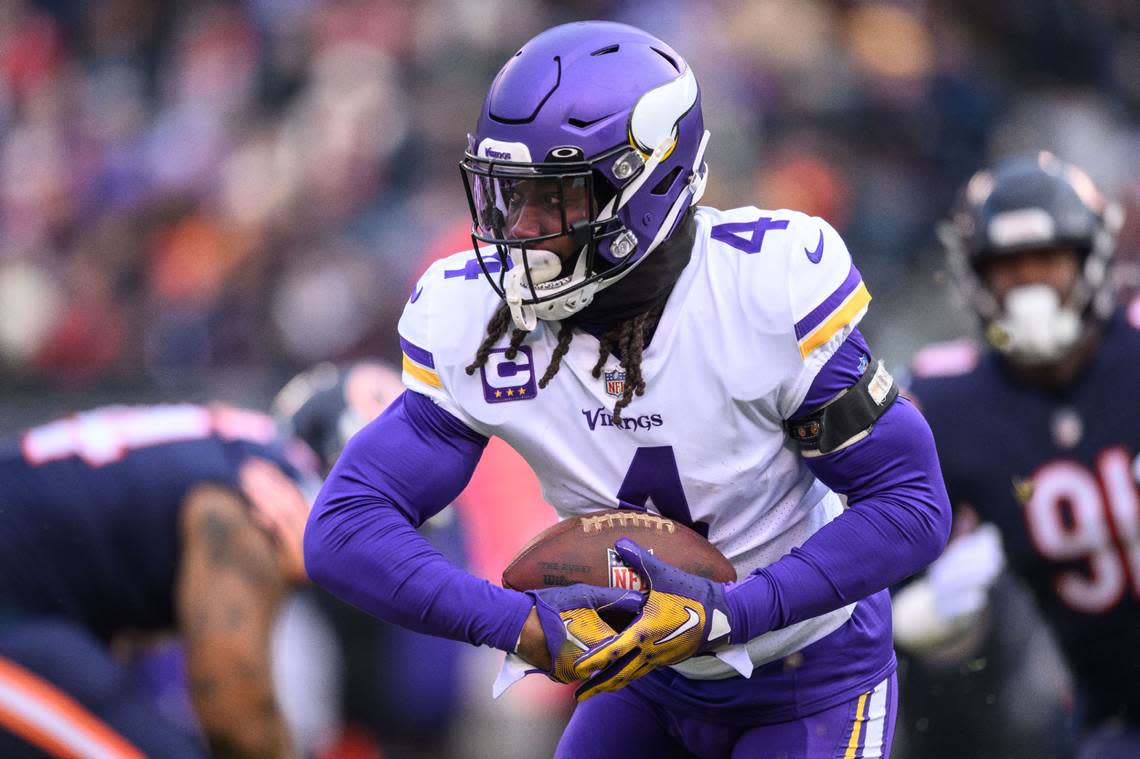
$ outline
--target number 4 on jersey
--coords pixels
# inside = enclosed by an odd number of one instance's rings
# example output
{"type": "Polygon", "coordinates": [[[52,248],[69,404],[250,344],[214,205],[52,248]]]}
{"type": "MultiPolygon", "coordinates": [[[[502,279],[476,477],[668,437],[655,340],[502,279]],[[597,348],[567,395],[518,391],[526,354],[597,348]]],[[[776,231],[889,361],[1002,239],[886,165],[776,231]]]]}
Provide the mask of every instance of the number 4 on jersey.
{"type": "Polygon", "coordinates": [[[688,526],[707,539],[709,528],[707,523],[693,521],[683,489],[680,475],[673,450],[671,446],[638,447],[617,494],[620,507],[646,511],[650,499],[660,514],[688,526]]]}
{"type": "Polygon", "coordinates": [[[786,229],[789,223],[788,219],[774,219],[770,217],[763,216],[753,222],[732,222],[715,225],[711,231],[712,239],[722,242],[740,250],[747,254],[752,254],[760,252],[766,231],[786,229]],[[743,233],[749,233],[747,237],[743,233]]]}

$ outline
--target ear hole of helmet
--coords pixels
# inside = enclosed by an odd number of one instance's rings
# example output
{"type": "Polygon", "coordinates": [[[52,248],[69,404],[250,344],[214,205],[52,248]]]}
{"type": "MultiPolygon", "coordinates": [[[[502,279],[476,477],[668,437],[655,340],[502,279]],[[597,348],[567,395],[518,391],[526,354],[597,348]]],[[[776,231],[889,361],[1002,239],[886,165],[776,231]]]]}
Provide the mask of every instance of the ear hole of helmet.
{"type": "Polygon", "coordinates": [[[655,195],[665,195],[669,193],[676,181],[682,170],[683,166],[676,166],[652,188],[651,193],[655,195]]]}
{"type": "Polygon", "coordinates": [[[594,213],[597,213],[609,203],[616,193],[616,189],[610,180],[600,170],[592,169],[593,181],[593,190],[595,206],[594,213]]]}

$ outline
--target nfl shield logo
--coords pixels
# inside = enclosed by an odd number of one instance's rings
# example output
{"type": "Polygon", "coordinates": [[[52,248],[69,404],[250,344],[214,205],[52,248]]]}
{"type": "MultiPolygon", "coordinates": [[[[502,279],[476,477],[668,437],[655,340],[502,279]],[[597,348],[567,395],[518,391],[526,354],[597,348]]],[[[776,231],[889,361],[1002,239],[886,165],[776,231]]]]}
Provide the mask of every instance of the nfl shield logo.
{"type": "Polygon", "coordinates": [[[607,549],[607,554],[609,569],[609,580],[611,588],[625,589],[638,591],[647,590],[643,585],[640,575],[634,570],[625,564],[615,549],[607,549]]]}
{"type": "Polygon", "coordinates": [[[614,369],[616,370],[604,372],[604,377],[606,388],[606,393],[613,397],[620,398],[624,392],[626,374],[624,370],[620,369],[614,369]]]}

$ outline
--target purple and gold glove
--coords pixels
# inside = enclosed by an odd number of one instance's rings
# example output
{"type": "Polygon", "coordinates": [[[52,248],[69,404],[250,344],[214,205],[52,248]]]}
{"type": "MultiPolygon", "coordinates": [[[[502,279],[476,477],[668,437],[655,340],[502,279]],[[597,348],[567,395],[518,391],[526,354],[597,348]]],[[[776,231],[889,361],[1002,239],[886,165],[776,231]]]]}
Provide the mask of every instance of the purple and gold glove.
{"type": "Polygon", "coordinates": [[[641,575],[649,591],[640,615],[616,637],[593,648],[574,662],[573,670],[579,679],[588,678],[576,691],[577,700],[582,701],[598,693],[615,691],[658,667],[677,663],[728,642],[731,624],[725,597],[725,584],[692,575],[658,559],[627,538],[621,538],[615,546],[623,561],[641,575]]]}
{"type": "Polygon", "coordinates": [[[553,666],[547,675],[558,682],[567,683],[583,679],[574,662],[587,650],[615,636],[617,632],[599,616],[599,610],[614,610],[634,615],[640,610],[645,597],[636,591],[613,589],[581,584],[541,589],[525,592],[533,598],[553,666]]]}

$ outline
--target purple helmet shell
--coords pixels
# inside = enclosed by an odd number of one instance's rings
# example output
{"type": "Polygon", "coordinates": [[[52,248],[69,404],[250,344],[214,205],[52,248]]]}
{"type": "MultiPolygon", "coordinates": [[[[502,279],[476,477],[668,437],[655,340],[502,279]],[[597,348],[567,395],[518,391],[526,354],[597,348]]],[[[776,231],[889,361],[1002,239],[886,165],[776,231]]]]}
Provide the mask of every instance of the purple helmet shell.
{"type": "MultiPolygon", "coordinates": [[[[472,174],[493,172],[498,165],[520,171],[528,167],[545,176],[558,176],[556,164],[563,161],[580,176],[588,173],[597,215],[589,243],[587,271],[578,284],[611,278],[641,259],[672,232],[703,188],[704,168],[701,159],[706,135],[696,81],[684,60],[662,40],[632,26],[604,21],[588,21],[560,25],[529,40],[501,69],[490,88],[463,164],[478,240],[505,248],[514,242],[485,232],[480,237],[480,198],[472,196],[472,174]]],[[[485,218],[489,202],[481,200],[485,218]]]]}

